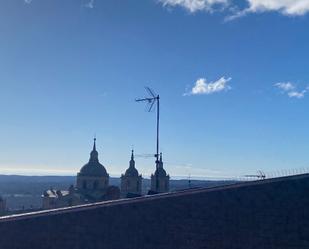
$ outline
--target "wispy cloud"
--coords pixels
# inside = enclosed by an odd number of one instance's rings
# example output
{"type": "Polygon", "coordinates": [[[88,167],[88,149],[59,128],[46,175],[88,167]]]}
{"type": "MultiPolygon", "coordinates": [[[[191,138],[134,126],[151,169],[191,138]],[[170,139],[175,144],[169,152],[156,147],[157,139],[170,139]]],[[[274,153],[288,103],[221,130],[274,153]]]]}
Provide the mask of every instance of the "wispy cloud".
{"type": "Polygon", "coordinates": [[[217,10],[224,10],[226,14],[225,21],[230,21],[242,17],[251,13],[273,12],[277,12],[283,15],[290,16],[301,16],[309,13],[309,0],[243,0],[239,1],[227,0],[156,0],[166,7],[181,7],[187,9],[191,14],[198,11],[213,12],[217,10]],[[247,6],[242,8],[239,6],[247,6]]]}
{"type": "Polygon", "coordinates": [[[247,0],[249,4],[248,10],[251,12],[258,12],[273,11],[277,11],[285,15],[289,15],[296,16],[303,15],[309,12],[309,0],[247,0]]]}
{"type": "Polygon", "coordinates": [[[193,13],[197,11],[207,11],[212,12],[216,7],[220,7],[221,9],[229,5],[230,0],[158,0],[164,5],[162,6],[171,7],[178,7],[176,6],[182,7],[189,11],[189,12],[193,13]]]}
{"type": "Polygon", "coordinates": [[[293,83],[289,82],[278,82],[280,83],[275,83],[277,84],[273,85],[280,89],[284,91],[290,91],[295,89],[295,87],[293,83]]]}
{"type": "MultiPolygon", "coordinates": [[[[211,13],[217,11],[224,11],[226,16],[224,21],[230,21],[247,15],[251,13],[273,12],[277,12],[283,15],[288,16],[301,16],[305,15],[309,13],[309,0],[238,0],[240,1],[232,0],[152,0],[161,3],[165,7],[173,8],[176,7],[181,7],[187,10],[188,12],[193,13],[200,11],[211,13]]],[[[95,0],[81,0],[84,2],[83,6],[87,8],[93,9],[95,6],[95,0]]],[[[34,0],[23,0],[25,4],[30,4],[34,0]]]]}
{"type": "Polygon", "coordinates": [[[230,90],[231,88],[228,84],[229,81],[231,81],[231,78],[228,78],[222,77],[216,81],[210,82],[206,82],[208,81],[204,78],[201,78],[197,80],[191,90],[183,94],[184,96],[193,95],[211,94],[219,92],[224,91],[230,90]]]}
{"type": "Polygon", "coordinates": [[[306,90],[302,90],[304,91],[294,91],[288,92],[288,96],[291,98],[302,98],[304,97],[306,92],[308,91],[306,90]]]}
{"type": "Polygon", "coordinates": [[[283,94],[287,94],[288,97],[292,98],[296,98],[300,99],[305,97],[305,95],[307,92],[308,88],[305,89],[300,91],[298,90],[297,89],[295,84],[291,82],[280,82],[275,84],[274,83],[274,88],[275,87],[280,90],[283,94]]]}
{"type": "Polygon", "coordinates": [[[83,5],[87,8],[93,9],[94,8],[95,0],[90,0],[85,4],[83,5]]]}
{"type": "Polygon", "coordinates": [[[248,14],[253,13],[274,12],[278,12],[286,16],[302,16],[309,13],[309,0],[246,0],[248,7],[244,9],[240,10],[237,7],[237,5],[235,9],[238,9],[238,10],[229,15],[225,18],[225,21],[230,21],[247,15],[248,14]]]}

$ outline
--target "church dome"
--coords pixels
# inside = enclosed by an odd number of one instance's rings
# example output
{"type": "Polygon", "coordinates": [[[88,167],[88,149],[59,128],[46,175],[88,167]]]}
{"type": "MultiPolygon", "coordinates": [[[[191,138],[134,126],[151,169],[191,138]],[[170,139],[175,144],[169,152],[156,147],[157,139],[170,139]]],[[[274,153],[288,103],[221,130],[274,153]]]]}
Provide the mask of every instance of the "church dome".
{"type": "Polygon", "coordinates": [[[96,139],[94,139],[94,144],[93,149],[90,154],[90,158],[88,163],[83,166],[78,174],[78,176],[82,176],[101,177],[108,177],[108,174],[104,166],[99,162],[98,157],[98,153],[96,150],[96,142],[95,144],[96,139]]]}
{"type": "Polygon", "coordinates": [[[104,166],[98,162],[94,163],[92,162],[88,162],[88,163],[84,165],[81,169],[79,173],[79,176],[93,176],[97,177],[104,176],[108,176],[107,172],[104,166]]]}

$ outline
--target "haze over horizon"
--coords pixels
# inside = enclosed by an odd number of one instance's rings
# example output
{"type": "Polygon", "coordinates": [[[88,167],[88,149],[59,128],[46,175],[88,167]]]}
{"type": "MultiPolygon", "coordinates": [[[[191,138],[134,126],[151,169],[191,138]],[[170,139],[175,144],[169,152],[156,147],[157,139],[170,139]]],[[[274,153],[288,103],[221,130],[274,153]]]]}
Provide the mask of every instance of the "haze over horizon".
{"type": "MultiPolygon", "coordinates": [[[[131,147],[138,154],[155,154],[155,113],[147,113],[143,104],[134,103],[135,98],[147,96],[143,86],[149,86],[161,95],[161,149],[166,170],[172,176],[215,177],[228,177],[254,173],[258,170],[269,172],[289,169],[309,167],[309,118],[307,114],[309,81],[308,69],[309,39],[308,24],[309,1],[251,0],[190,0],[124,0],[85,1],[73,0],[3,0],[0,4],[0,109],[1,113],[0,130],[0,174],[59,175],[74,175],[88,161],[95,133],[100,160],[111,176],[119,176],[128,166],[131,147]]],[[[136,166],[141,174],[148,176],[155,170],[154,159],[137,157],[136,166]]]]}

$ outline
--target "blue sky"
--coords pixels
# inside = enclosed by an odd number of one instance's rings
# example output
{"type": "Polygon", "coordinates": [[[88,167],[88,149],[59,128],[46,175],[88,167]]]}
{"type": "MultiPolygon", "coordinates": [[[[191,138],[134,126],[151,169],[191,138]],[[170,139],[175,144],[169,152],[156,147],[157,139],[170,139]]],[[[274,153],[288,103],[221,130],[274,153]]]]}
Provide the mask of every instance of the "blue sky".
{"type": "MultiPolygon", "coordinates": [[[[217,0],[103,0],[91,1],[69,0],[2,0],[0,4],[0,173],[49,174],[75,174],[88,159],[93,137],[96,132],[100,159],[111,175],[119,175],[127,168],[132,145],[138,154],[155,153],[155,113],[146,113],[144,105],[135,103],[134,98],[145,96],[144,86],[149,86],[162,96],[161,138],[161,146],[167,171],[172,176],[216,177],[235,176],[254,173],[259,169],[269,172],[278,170],[309,167],[309,138],[308,95],[309,77],[308,73],[309,35],[309,0],[247,0],[239,1],[217,0]]],[[[155,169],[153,159],[136,158],[137,169],[146,177],[155,169]]]]}

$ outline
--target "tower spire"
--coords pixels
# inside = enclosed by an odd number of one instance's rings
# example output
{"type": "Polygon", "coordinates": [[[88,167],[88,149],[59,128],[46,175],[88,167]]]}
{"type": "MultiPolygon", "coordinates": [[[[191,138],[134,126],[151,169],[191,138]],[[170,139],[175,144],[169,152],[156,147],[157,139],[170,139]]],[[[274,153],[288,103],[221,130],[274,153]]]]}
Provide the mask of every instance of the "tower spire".
{"type": "Polygon", "coordinates": [[[96,149],[96,137],[94,137],[93,149],[90,154],[90,160],[88,161],[98,161],[98,153],[96,149]]]}
{"type": "Polygon", "coordinates": [[[94,138],[93,151],[96,151],[96,136],[95,134],[94,138]]]}
{"type": "Polygon", "coordinates": [[[133,168],[135,167],[134,155],[134,151],[132,148],[131,154],[130,167],[134,167],[133,168]]]}
{"type": "Polygon", "coordinates": [[[164,168],[163,167],[163,162],[162,155],[162,151],[160,154],[160,158],[158,163],[158,167],[164,168]]]}

